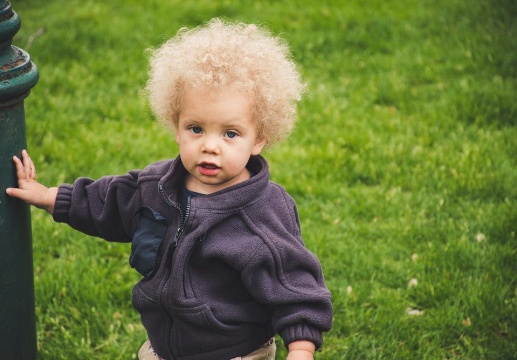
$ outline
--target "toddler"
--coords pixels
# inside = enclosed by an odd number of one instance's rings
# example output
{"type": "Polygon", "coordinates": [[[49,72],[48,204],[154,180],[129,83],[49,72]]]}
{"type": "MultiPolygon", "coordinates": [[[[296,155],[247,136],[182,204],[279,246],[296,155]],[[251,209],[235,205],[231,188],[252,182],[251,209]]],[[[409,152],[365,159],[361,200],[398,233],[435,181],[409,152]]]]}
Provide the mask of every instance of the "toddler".
{"type": "Polygon", "coordinates": [[[132,304],[139,312],[149,340],[139,350],[139,359],[275,359],[275,334],[279,334],[288,350],[288,359],[312,359],[314,351],[322,345],[322,332],[330,330],[332,321],[331,295],[326,287],[319,261],[303,244],[295,202],[281,186],[270,181],[267,161],[259,154],[264,147],[270,146],[286,137],[292,128],[296,117],[296,106],[304,87],[285,43],[261,27],[213,19],[205,25],[192,29],[183,29],[174,37],[152,53],[149,78],[146,88],[151,107],[159,120],[171,129],[179,146],[179,156],[118,176],[108,176],[95,180],[80,177],[72,184],[63,184],[56,188],[48,188],[36,181],[36,170],[27,152],[23,150],[21,159],[14,157],[19,187],[6,189],[8,194],[48,211],[57,222],[63,222],[84,233],[111,241],[131,243],[130,264],[143,276],[132,292],[132,304]]]}

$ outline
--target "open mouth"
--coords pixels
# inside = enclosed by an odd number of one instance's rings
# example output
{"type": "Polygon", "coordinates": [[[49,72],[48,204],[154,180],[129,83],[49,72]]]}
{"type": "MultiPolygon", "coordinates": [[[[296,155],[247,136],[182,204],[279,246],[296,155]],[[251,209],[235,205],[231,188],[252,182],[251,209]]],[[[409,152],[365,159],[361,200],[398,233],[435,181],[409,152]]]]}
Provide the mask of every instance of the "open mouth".
{"type": "Polygon", "coordinates": [[[198,168],[200,173],[205,176],[214,176],[218,174],[220,170],[220,166],[219,168],[217,165],[209,163],[201,163],[198,168]]]}

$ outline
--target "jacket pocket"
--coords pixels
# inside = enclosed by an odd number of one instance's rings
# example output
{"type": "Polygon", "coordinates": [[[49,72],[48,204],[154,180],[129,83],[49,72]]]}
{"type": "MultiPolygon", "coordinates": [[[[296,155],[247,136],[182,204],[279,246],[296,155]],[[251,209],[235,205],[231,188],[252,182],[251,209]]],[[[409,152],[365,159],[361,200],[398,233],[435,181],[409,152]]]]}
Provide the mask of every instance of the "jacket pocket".
{"type": "Polygon", "coordinates": [[[163,309],[163,307],[144,292],[140,287],[140,283],[134,287],[132,294],[132,303],[134,307],[141,315],[141,320],[147,332],[148,337],[152,344],[155,351],[163,357],[166,358],[170,352],[169,345],[170,334],[172,327],[172,320],[163,309]]]}
{"type": "Polygon", "coordinates": [[[196,328],[202,332],[202,329],[206,329],[210,332],[215,332],[228,335],[237,333],[242,330],[241,325],[235,325],[225,324],[216,318],[208,305],[204,304],[190,308],[184,308],[172,307],[174,313],[178,319],[184,321],[194,328],[196,328]]]}
{"type": "Polygon", "coordinates": [[[174,341],[179,357],[189,355],[196,355],[205,354],[205,358],[219,358],[213,354],[219,350],[233,346],[244,342],[251,336],[242,325],[234,325],[224,324],[216,318],[210,309],[207,305],[201,305],[191,308],[173,308],[172,310],[175,315],[173,333],[174,341]]]}
{"type": "Polygon", "coordinates": [[[166,220],[162,215],[150,208],[146,207],[141,207],[136,214],[136,228],[132,240],[131,253],[129,261],[130,265],[134,268],[141,274],[146,277],[150,276],[154,273],[156,265],[156,260],[159,248],[164,238],[167,228],[167,224],[166,220]]]}

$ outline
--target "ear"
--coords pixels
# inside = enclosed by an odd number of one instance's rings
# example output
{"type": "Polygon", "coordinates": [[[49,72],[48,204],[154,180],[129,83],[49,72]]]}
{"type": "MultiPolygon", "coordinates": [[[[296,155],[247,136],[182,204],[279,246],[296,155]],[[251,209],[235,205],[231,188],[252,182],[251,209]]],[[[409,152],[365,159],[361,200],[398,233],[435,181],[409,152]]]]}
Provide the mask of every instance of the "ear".
{"type": "Polygon", "coordinates": [[[251,155],[256,156],[254,155],[259,155],[266,143],[266,139],[263,139],[257,138],[252,150],[251,155]]]}

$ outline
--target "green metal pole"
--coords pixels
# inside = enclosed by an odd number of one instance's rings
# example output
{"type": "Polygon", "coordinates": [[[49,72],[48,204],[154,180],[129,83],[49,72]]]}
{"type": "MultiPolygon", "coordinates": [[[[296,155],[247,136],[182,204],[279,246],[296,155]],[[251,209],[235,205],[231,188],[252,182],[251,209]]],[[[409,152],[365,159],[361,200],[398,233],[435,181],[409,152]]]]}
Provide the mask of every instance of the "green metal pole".
{"type": "Polygon", "coordinates": [[[31,228],[29,207],[21,201],[7,196],[4,190],[8,187],[17,187],[17,182],[12,159],[13,155],[20,156],[22,149],[26,148],[25,118],[23,101],[38,80],[38,72],[27,53],[11,45],[13,37],[21,26],[20,20],[8,1],[0,0],[0,358],[12,360],[36,360],[36,331],[31,228]]]}

